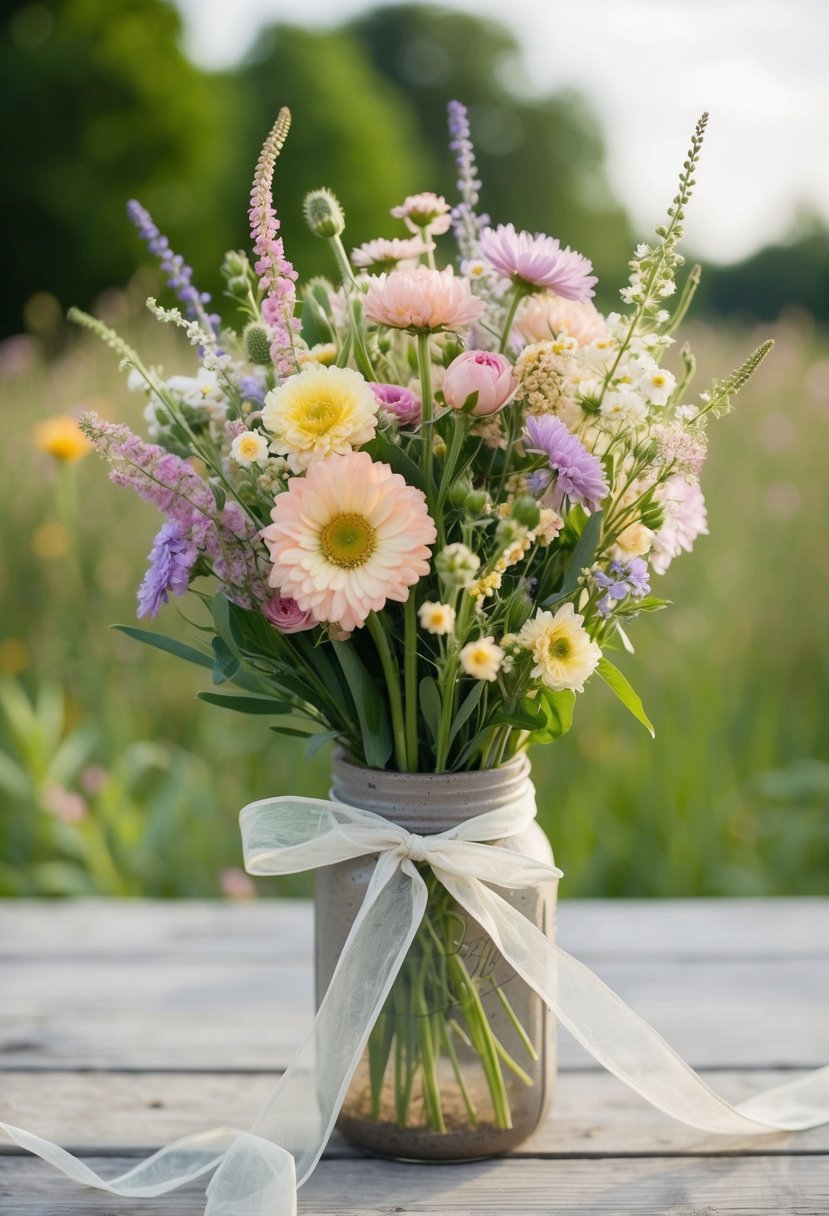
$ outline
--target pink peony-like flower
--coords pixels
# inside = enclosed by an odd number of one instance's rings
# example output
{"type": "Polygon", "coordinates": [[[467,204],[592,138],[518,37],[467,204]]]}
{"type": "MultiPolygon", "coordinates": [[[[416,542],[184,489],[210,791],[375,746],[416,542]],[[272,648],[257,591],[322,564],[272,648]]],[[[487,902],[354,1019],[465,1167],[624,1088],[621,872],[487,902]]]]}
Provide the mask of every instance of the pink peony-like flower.
{"type": "Polygon", "coordinates": [[[562,249],[559,240],[545,235],[516,230],[512,223],[483,230],[480,239],[480,251],[483,258],[497,271],[525,288],[532,290],[548,290],[569,300],[584,301],[593,296],[597,277],[591,274],[592,264],[589,259],[569,248],[562,249]]]}
{"type": "Polygon", "coordinates": [[[436,538],[435,526],[427,511],[424,493],[408,484],[386,464],[373,462],[366,452],[330,456],[312,464],[304,477],[290,479],[287,490],[278,496],[272,512],[273,523],[263,530],[273,566],[269,582],[319,621],[334,622],[346,631],[361,627],[371,612],[381,610],[388,599],[405,603],[410,587],[429,572],[430,549],[436,538]]]}
{"type": "Polygon", "coordinates": [[[527,344],[548,342],[564,331],[581,346],[587,346],[598,340],[606,339],[609,335],[605,320],[592,301],[575,301],[552,295],[535,294],[523,302],[516,319],[516,329],[527,344]]]}
{"type": "Polygon", "coordinates": [[[410,389],[399,385],[371,382],[370,386],[381,406],[388,414],[392,415],[399,425],[410,425],[418,423],[422,416],[422,404],[417,395],[410,389]]]}
{"type": "Polygon", "coordinates": [[[442,389],[447,405],[459,410],[473,393],[478,393],[477,400],[471,412],[478,417],[494,414],[506,405],[515,395],[518,385],[509,361],[504,355],[471,349],[458,356],[445,371],[442,384],[442,389]]]}
{"type": "Polygon", "coordinates": [[[263,614],[280,633],[289,634],[305,631],[314,627],[318,622],[311,612],[303,611],[292,597],[277,594],[263,604],[261,609],[263,614]]]}
{"type": "Polygon", "coordinates": [[[391,215],[396,218],[402,218],[411,232],[420,233],[427,228],[433,235],[440,235],[448,231],[451,225],[451,209],[445,198],[432,192],[423,192],[418,194],[408,196],[401,205],[391,209],[391,215]]]}
{"type": "Polygon", "coordinates": [[[380,238],[369,241],[352,250],[351,261],[355,268],[373,273],[392,271],[399,263],[414,261],[422,255],[434,250],[434,243],[424,242],[419,236],[406,239],[384,239],[380,238]]]}
{"type": "Polygon", "coordinates": [[[485,309],[485,301],[474,296],[467,281],[455,276],[451,266],[439,272],[422,265],[409,269],[401,269],[372,279],[364,301],[365,314],[370,320],[393,328],[435,332],[444,329],[455,329],[477,320],[485,309]]]}

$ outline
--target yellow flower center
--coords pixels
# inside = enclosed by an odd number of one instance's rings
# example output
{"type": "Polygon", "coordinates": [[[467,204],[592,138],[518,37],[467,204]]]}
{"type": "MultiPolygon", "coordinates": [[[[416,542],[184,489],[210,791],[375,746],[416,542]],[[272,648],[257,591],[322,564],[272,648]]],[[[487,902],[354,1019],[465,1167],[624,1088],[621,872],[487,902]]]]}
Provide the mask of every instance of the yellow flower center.
{"type": "Polygon", "coordinates": [[[375,550],[377,541],[376,531],[363,516],[355,513],[344,513],[334,517],[325,525],[320,534],[320,549],[328,561],[343,568],[355,568],[367,562],[375,550]]]}
{"type": "Polygon", "coordinates": [[[324,435],[339,420],[340,412],[339,403],[336,403],[329,398],[319,398],[306,406],[303,412],[303,423],[306,430],[318,436],[324,435]]]}
{"type": "Polygon", "coordinates": [[[571,651],[571,644],[568,638],[559,635],[550,638],[548,644],[549,655],[552,660],[563,661],[570,657],[571,651]]]}
{"type": "Polygon", "coordinates": [[[656,387],[663,387],[665,383],[665,379],[664,375],[660,373],[655,373],[652,378],[652,384],[656,387]]]}
{"type": "Polygon", "coordinates": [[[246,457],[251,457],[257,454],[259,449],[259,444],[257,438],[252,435],[244,437],[240,446],[240,452],[246,457]]]}

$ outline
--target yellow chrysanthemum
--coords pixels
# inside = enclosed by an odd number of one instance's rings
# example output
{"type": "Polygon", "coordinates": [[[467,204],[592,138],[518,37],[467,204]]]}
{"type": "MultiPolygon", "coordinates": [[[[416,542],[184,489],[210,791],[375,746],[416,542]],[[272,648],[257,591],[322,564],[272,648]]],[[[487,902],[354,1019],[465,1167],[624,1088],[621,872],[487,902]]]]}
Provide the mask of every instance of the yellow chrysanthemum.
{"type": "Polygon", "coordinates": [[[263,424],[274,437],[271,450],[286,457],[292,472],[301,473],[314,461],[333,454],[344,454],[372,439],[376,431],[377,398],[362,376],[352,369],[311,365],[267,394],[262,413],[263,424]]]}
{"type": "Polygon", "coordinates": [[[554,615],[549,611],[538,611],[535,617],[525,623],[518,636],[519,645],[532,652],[535,662],[531,675],[556,691],[568,689],[581,692],[585,681],[594,671],[601,657],[601,649],[591,639],[583,627],[583,617],[575,613],[572,603],[567,602],[554,615]]]}
{"type": "Polygon", "coordinates": [[[81,431],[75,418],[66,415],[52,417],[37,424],[34,431],[35,442],[37,447],[62,462],[70,462],[80,460],[92,450],[92,444],[81,431]]]}

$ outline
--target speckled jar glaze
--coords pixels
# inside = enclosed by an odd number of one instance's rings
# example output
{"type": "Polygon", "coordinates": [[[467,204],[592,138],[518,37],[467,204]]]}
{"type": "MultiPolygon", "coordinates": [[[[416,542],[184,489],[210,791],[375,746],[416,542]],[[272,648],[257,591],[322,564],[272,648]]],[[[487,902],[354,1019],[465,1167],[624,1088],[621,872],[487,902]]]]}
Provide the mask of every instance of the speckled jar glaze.
{"type": "MultiPolygon", "coordinates": [[[[426,1013],[430,1024],[435,1026],[436,1061],[430,1075],[439,1089],[439,1111],[424,1069],[408,1085],[407,1101],[401,1105],[401,1044],[419,1044],[423,1026],[409,999],[393,989],[377,1030],[386,1016],[392,1043],[378,1084],[377,1056],[372,1066],[369,1047],[351,1082],[338,1123],[341,1133],[369,1152],[397,1159],[463,1161],[498,1155],[516,1147],[541,1124],[553,1099],[555,1075],[554,1020],[544,1004],[496,952],[485,932],[437,886],[429,901],[444,928],[443,951],[431,946],[430,966],[456,968],[462,960],[464,973],[473,976],[479,1008],[450,997],[438,985],[426,986],[427,1001],[444,1006],[426,1013]],[[497,1057],[495,1064],[504,1083],[497,1103],[479,1051],[468,1043],[480,1014],[517,1071],[497,1057]]],[[[409,831],[427,835],[444,831],[471,817],[504,805],[531,790],[529,761],[523,756],[496,770],[445,774],[407,774],[362,768],[338,753],[333,765],[332,797],[381,815],[409,831]]],[[[316,986],[318,1003],[325,991],[352,923],[363,900],[376,859],[367,857],[318,870],[316,892],[316,986]]],[[[556,882],[537,887],[497,891],[551,939],[555,933],[556,882]]],[[[545,834],[534,822],[526,831],[494,843],[552,865],[552,853],[545,834]]],[[[407,957],[408,975],[416,974],[418,938],[407,957]]],[[[405,989],[406,976],[402,971],[394,989],[405,989]]]]}

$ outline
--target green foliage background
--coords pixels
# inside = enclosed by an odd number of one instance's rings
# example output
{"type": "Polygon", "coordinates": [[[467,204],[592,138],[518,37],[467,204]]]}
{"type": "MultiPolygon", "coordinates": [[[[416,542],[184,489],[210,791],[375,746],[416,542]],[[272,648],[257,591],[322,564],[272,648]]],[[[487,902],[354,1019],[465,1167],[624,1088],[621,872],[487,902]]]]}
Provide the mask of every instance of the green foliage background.
{"type": "MultiPolygon", "coordinates": [[[[296,122],[278,169],[277,200],[287,246],[303,276],[327,269],[324,247],[305,234],[299,207],[307,188],[330,183],[346,206],[351,244],[394,231],[387,210],[408,191],[433,186],[451,193],[454,173],[445,146],[445,102],[455,94],[469,103],[478,139],[486,205],[495,218],[552,232],[594,256],[608,306],[613,304],[634,236],[605,176],[601,133],[585,100],[565,94],[529,100],[515,93],[517,47],[505,29],[472,17],[406,5],[378,10],[335,32],[280,25],[266,32],[239,70],[208,76],[183,58],[177,14],[160,0],[65,0],[6,7],[0,57],[4,104],[3,162],[16,166],[0,206],[7,242],[1,327],[15,336],[0,347],[4,448],[0,533],[0,893],[205,895],[240,887],[237,818],[241,804],[273,792],[325,793],[326,757],[304,765],[300,747],[271,737],[263,726],[196,702],[200,674],[139,646],[106,626],[134,620],[135,592],[158,521],[152,509],[110,486],[97,461],[57,468],[32,445],[36,419],[89,406],[140,426],[140,403],[125,390],[110,353],[88,336],[68,335],[60,313],[70,302],[93,307],[169,374],[189,370],[189,351],[144,316],[143,299],[164,288],[147,260],[122,212],[127,197],[138,196],[212,289],[223,249],[246,246],[247,191],[259,145],[280,103],[291,104],[296,122]]],[[[637,656],[619,660],[642,694],[658,735],[654,744],[599,685],[579,699],[574,730],[534,759],[542,817],[566,874],[565,895],[759,894],[825,892],[829,852],[829,656],[824,618],[829,579],[824,455],[829,431],[829,349],[822,333],[792,302],[825,316],[827,235],[812,225],[791,245],[763,251],[741,269],[707,275],[707,305],[742,314],[739,321],[692,329],[702,380],[726,372],[768,332],[747,319],[791,310],[771,327],[778,348],[716,433],[704,479],[712,532],[659,585],[677,606],[636,624],[637,656]]],[[[172,604],[159,627],[184,637],[189,627],[172,604]]]]}

